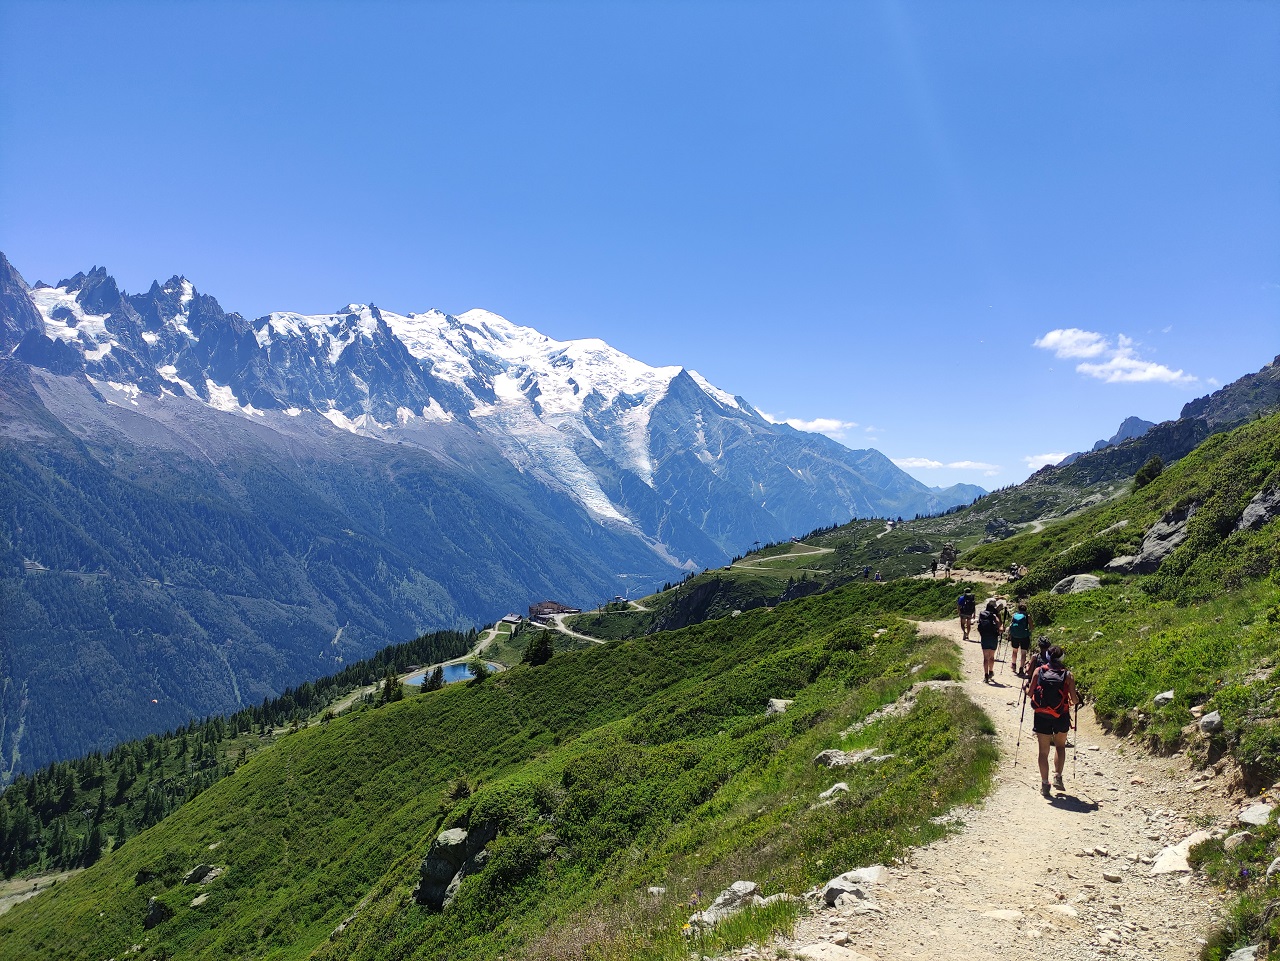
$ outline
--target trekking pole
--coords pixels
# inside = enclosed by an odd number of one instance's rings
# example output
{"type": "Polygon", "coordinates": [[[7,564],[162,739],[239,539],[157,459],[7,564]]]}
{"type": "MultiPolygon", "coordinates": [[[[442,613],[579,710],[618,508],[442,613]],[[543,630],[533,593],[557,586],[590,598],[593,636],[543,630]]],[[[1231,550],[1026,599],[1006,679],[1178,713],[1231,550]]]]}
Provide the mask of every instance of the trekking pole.
{"type": "Polygon", "coordinates": [[[1075,720],[1073,726],[1074,735],[1073,740],[1074,747],[1073,752],[1073,770],[1072,774],[1073,780],[1073,789],[1077,778],[1077,762],[1079,747],[1078,720],[1079,704],[1079,698],[1077,694],[1074,710],[1075,720]]]}
{"type": "Polygon", "coordinates": [[[1022,704],[1016,745],[1015,746],[1015,755],[1013,768],[1016,769],[1021,737],[1021,733],[1025,714],[1026,698],[1024,689],[1024,695],[1022,699],[1022,704]]]}

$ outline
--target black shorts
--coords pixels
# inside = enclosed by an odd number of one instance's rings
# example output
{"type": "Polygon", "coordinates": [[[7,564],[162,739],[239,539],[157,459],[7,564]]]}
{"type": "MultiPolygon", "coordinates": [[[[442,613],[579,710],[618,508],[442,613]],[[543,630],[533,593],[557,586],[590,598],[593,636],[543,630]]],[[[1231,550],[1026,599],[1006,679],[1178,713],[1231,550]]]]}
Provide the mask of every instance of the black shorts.
{"type": "Polygon", "coordinates": [[[980,645],[982,650],[996,650],[999,645],[999,637],[998,635],[994,637],[984,636],[980,636],[980,645]]]}
{"type": "Polygon", "coordinates": [[[1071,727],[1069,714],[1056,718],[1049,714],[1036,712],[1034,716],[1033,725],[1033,732],[1037,734],[1053,735],[1069,731],[1071,727]]]}
{"type": "Polygon", "coordinates": [[[1029,650],[1031,639],[1029,638],[1018,638],[1010,637],[1011,648],[1025,650],[1029,650]]]}

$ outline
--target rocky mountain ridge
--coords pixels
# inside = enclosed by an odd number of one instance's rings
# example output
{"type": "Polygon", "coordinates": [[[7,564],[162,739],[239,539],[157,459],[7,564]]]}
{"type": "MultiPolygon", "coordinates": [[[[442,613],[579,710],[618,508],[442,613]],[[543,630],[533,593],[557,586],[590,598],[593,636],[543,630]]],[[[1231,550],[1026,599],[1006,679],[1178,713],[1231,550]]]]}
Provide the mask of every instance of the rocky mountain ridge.
{"type": "Polygon", "coordinates": [[[360,303],[320,316],[277,311],[250,323],[178,275],[135,296],[123,293],[103,267],[30,290],[6,260],[0,264],[0,349],[25,363],[63,374],[82,372],[95,382],[130,395],[188,397],[220,411],[251,417],[320,415],[336,427],[384,442],[432,445],[438,426],[458,423],[489,440],[509,463],[576,499],[597,521],[630,527],[676,563],[695,564],[708,560],[670,549],[661,532],[664,525],[683,526],[670,509],[673,499],[685,499],[687,516],[706,514],[701,530],[728,554],[756,539],[774,539],[851,516],[933,513],[972,500],[982,489],[967,485],[934,490],[909,477],[876,451],[852,451],[829,439],[768,421],[747,403],[679,366],[652,368],[597,340],[560,342],[487,311],[474,310],[455,316],[437,310],[403,315],[360,303]]]}

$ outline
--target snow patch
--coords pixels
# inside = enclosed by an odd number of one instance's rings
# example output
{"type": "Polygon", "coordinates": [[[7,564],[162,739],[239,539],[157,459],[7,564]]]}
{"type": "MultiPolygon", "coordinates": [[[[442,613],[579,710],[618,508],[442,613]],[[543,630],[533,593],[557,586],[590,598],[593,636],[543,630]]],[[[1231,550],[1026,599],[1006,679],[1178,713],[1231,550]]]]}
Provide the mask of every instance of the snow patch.
{"type": "Polygon", "coordinates": [[[430,403],[422,408],[421,415],[424,420],[445,423],[451,422],[455,420],[453,413],[445,410],[434,398],[430,398],[430,403]]]}
{"type": "Polygon", "coordinates": [[[705,393],[722,406],[741,411],[741,406],[735,397],[714,386],[696,371],[689,370],[688,374],[705,393]]]}
{"type": "Polygon", "coordinates": [[[233,413],[238,413],[248,416],[265,416],[264,412],[255,408],[250,404],[241,406],[230,387],[219,385],[211,379],[206,378],[205,383],[209,396],[208,406],[221,411],[233,413]]]}
{"type": "Polygon", "coordinates": [[[337,427],[352,433],[364,433],[374,428],[385,430],[388,425],[381,424],[369,414],[361,414],[352,420],[339,410],[333,408],[327,411],[320,411],[321,415],[337,427]]]}

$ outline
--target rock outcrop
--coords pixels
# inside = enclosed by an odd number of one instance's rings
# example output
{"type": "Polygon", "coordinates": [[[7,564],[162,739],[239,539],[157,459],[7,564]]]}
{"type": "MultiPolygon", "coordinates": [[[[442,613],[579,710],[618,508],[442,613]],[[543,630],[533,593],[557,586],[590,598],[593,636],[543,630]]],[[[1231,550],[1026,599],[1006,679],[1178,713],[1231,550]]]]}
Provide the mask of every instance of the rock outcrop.
{"type": "Polygon", "coordinates": [[[146,914],[143,921],[144,929],[150,930],[172,917],[173,912],[166,904],[154,897],[148,899],[146,914]]]}
{"type": "Polygon", "coordinates": [[[1274,520],[1280,516],[1280,485],[1260,490],[1246,507],[1236,528],[1238,531],[1251,530],[1257,530],[1274,520]]]}
{"type": "Polygon", "coordinates": [[[1146,532],[1138,555],[1116,557],[1106,565],[1106,569],[1113,572],[1147,574],[1155,572],[1166,558],[1183,543],[1187,535],[1186,526],[1200,505],[1193,503],[1184,507],[1167,513],[1146,532]]]}
{"type": "Polygon", "coordinates": [[[1088,574],[1076,574],[1064,578],[1056,583],[1052,589],[1052,593],[1059,594],[1078,593],[1099,588],[1101,584],[1099,577],[1088,574]]]}
{"type": "Polygon", "coordinates": [[[418,902],[434,910],[442,910],[451,902],[464,878],[481,870],[489,857],[485,846],[497,836],[496,826],[487,822],[469,829],[455,828],[440,832],[419,868],[420,882],[413,895],[418,902]]]}

